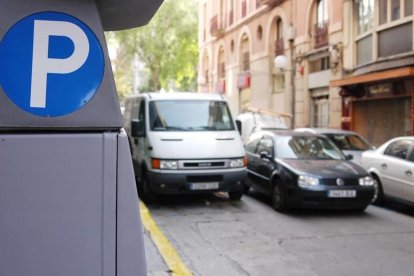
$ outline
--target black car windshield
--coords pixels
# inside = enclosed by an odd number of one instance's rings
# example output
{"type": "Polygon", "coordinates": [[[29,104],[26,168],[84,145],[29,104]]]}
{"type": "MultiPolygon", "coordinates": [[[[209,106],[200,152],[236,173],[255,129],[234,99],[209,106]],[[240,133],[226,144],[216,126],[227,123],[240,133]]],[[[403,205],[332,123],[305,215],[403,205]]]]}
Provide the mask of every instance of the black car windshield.
{"type": "Polygon", "coordinates": [[[356,135],[352,134],[324,134],[328,137],[342,150],[354,150],[363,151],[371,149],[370,145],[360,137],[356,135]]]}
{"type": "Polygon", "coordinates": [[[149,105],[149,109],[150,129],[154,131],[209,131],[213,130],[222,131],[234,130],[235,128],[227,104],[222,101],[200,100],[164,100],[160,101],[152,101],[149,105]]]}
{"type": "Polygon", "coordinates": [[[328,160],[344,160],[345,157],[341,151],[328,139],[322,137],[314,136],[296,136],[292,137],[279,137],[276,144],[277,146],[277,157],[283,159],[305,159],[328,160]]]}

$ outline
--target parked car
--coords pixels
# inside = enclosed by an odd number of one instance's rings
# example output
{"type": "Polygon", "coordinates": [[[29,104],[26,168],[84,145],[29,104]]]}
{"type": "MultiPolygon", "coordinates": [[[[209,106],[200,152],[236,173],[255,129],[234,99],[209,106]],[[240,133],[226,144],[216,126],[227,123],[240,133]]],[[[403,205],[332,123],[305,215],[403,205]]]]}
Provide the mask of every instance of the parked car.
{"type": "Polygon", "coordinates": [[[236,127],[226,101],[221,95],[193,93],[186,93],[145,93],[128,97],[125,104],[124,126],[130,140],[131,151],[137,183],[138,194],[147,202],[154,200],[156,194],[210,193],[220,191],[228,192],[230,198],[236,200],[242,197],[244,188],[243,183],[246,176],[246,157],[240,135],[236,127]]]}
{"type": "Polygon", "coordinates": [[[409,136],[405,137],[399,137],[392,139],[381,145],[378,149],[365,152],[362,155],[362,165],[373,177],[376,180],[378,189],[376,198],[374,202],[379,204],[383,202],[385,198],[391,198],[413,204],[414,200],[414,136],[409,136]]]}
{"type": "Polygon", "coordinates": [[[336,145],[346,155],[352,155],[352,161],[357,164],[361,166],[361,155],[364,151],[373,149],[374,147],[364,138],[356,132],[339,129],[329,128],[298,128],[294,131],[309,132],[315,134],[319,134],[324,135],[331,139],[336,145]]]}
{"type": "Polygon", "coordinates": [[[318,207],[334,209],[346,209],[363,211],[370,203],[375,192],[373,179],[366,170],[354,163],[349,161],[333,142],[324,136],[304,132],[286,131],[281,132],[273,131],[259,131],[252,134],[245,145],[246,152],[248,157],[248,175],[246,181],[246,193],[251,187],[271,197],[272,206],[277,211],[286,211],[293,207],[318,207]]]}

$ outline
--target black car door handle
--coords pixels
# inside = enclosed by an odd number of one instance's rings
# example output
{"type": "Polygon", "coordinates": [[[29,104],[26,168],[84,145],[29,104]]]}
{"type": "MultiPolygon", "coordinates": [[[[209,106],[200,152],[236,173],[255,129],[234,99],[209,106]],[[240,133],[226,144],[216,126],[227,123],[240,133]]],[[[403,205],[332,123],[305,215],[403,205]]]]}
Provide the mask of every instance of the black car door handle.
{"type": "Polygon", "coordinates": [[[411,170],[407,170],[406,172],[405,170],[405,174],[408,176],[412,176],[412,171],[411,170]]]}
{"type": "Polygon", "coordinates": [[[388,168],[387,167],[387,164],[383,163],[382,165],[381,163],[381,167],[384,169],[388,168]]]}

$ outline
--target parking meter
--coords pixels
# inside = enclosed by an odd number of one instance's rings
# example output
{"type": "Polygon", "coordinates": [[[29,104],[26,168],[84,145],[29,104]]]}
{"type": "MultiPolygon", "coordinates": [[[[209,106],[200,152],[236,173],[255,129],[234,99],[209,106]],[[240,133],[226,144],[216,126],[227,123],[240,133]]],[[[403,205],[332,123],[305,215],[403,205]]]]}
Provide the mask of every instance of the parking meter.
{"type": "Polygon", "coordinates": [[[122,120],[103,30],[118,30],[146,24],[161,4],[163,0],[35,0],[0,0],[0,133],[0,275],[57,275],[62,276],[71,275],[146,275],[146,270],[143,240],[134,175],[127,137],[122,128],[122,120]]]}

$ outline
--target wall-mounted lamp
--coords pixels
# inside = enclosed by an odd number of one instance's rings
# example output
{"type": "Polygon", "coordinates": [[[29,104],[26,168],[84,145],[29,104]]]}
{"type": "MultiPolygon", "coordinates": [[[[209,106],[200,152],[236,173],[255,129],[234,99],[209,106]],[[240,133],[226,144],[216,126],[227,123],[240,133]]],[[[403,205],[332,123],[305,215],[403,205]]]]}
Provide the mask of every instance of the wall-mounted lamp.
{"type": "Polygon", "coordinates": [[[275,57],[274,61],[274,65],[281,71],[286,71],[288,66],[288,58],[285,56],[283,55],[279,55],[275,57]]]}
{"type": "Polygon", "coordinates": [[[200,76],[197,77],[197,83],[200,85],[205,85],[206,83],[206,78],[200,75],[200,76]]]}

